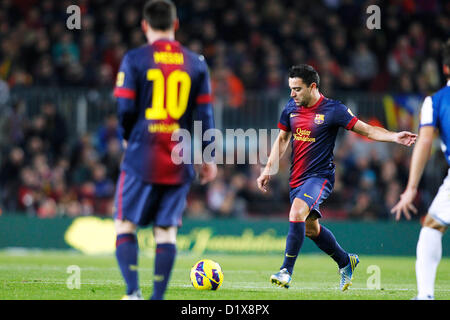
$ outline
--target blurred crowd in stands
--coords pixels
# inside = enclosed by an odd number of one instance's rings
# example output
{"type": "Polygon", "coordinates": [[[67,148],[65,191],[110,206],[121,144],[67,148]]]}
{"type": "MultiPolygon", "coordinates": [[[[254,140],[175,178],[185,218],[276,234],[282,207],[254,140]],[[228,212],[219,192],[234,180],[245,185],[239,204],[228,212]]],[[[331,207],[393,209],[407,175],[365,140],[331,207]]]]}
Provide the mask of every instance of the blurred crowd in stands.
{"type": "MultiPolygon", "coordinates": [[[[328,94],[335,90],[397,91],[423,93],[434,90],[441,85],[440,43],[449,36],[450,4],[446,1],[430,0],[353,1],[349,0],[296,1],[292,0],[248,0],[244,1],[224,0],[176,0],[181,26],[176,35],[178,40],[195,51],[204,54],[210,66],[217,94],[225,94],[231,106],[239,106],[239,96],[245,90],[279,90],[285,88],[285,72],[292,64],[305,63],[313,65],[320,73],[322,90],[328,94]],[[379,4],[381,17],[381,29],[367,29],[366,22],[370,15],[365,11],[370,4],[379,4]]],[[[66,10],[74,1],[36,0],[5,0],[0,2],[0,77],[11,85],[34,85],[112,87],[122,57],[126,50],[142,45],[145,41],[140,25],[143,1],[80,0],[75,2],[81,8],[81,30],[68,30],[65,23],[69,16],[66,10]]]]}
{"type": "MultiPolygon", "coordinates": [[[[240,108],[247,92],[287,93],[286,72],[291,65],[301,63],[313,64],[321,76],[321,92],[332,97],[336,91],[393,92],[427,95],[445,84],[441,71],[440,44],[450,36],[450,2],[434,0],[351,1],[347,0],[300,1],[256,0],[237,1],[227,0],[176,0],[181,27],[176,34],[178,40],[193,50],[204,55],[210,67],[215,101],[231,108],[240,108]],[[366,25],[368,4],[380,4],[382,17],[380,30],[369,30],[366,25]]],[[[69,141],[68,119],[62,116],[55,101],[44,101],[39,114],[30,117],[26,114],[27,103],[20,99],[1,106],[0,149],[3,155],[0,167],[0,210],[15,211],[43,217],[88,215],[95,214],[110,216],[113,210],[113,198],[123,149],[117,131],[117,120],[114,114],[108,115],[99,129],[69,141]]],[[[112,89],[123,54],[129,49],[143,45],[145,41],[140,25],[142,1],[79,0],[75,2],[81,9],[81,30],[68,30],[66,26],[67,8],[73,1],[40,0],[3,0],[0,4],[0,105],[5,103],[5,92],[19,87],[42,86],[48,88],[70,86],[112,89]]],[[[323,207],[324,216],[337,219],[388,219],[389,210],[398,198],[407,180],[411,150],[386,144],[368,142],[351,133],[341,134],[336,149],[336,180],[334,191],[323,207]]],[[[260,168],[256,165],[220,165],[217,179],[207,186],[193,185],[188,203],[187,215],[195,218],[287,215],[289,208],[288,185],[290,159],[287,154],[282,161],[279,174],[271,181],[271,191],[264,195],[257,190],[256,181],[260,168]]],[[[422,189],[417,204],[424,213],[430,190],[422,189]]]]}
{"type": "Polygon", "coordinates": [[[24,104],[22,100],[12,106],[11,113],[1,118],[1,142],[2,150],[8,151],[0,168],[0,192],[2,209],[8,211],[16,211],[44,217],[51,217],[61,215],[73,216],[95,214],[110,215],[112,211],[112,199],[114,195],[115,184],[119,171],[120,160],[123,152],[117,128],[117,117],[112,114],[105,119],[105,123],[94,134],[87,134],[78,138],[72,145],[68,143],[67,119],[60,115],[55,104],[51,101],[45,102],[41,107],[42,112],[30,119],[23,115],[24,104]]]}

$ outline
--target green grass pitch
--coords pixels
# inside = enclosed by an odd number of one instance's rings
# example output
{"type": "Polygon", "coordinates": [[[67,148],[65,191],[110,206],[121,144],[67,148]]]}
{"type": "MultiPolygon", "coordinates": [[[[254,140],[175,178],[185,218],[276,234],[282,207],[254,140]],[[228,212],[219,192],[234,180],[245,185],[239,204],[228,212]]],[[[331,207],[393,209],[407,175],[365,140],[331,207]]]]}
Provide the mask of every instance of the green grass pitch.
{"type": "MultiPolygon", "coordinates": [[[[416,283],[414,267],[416,257],[360,256],[361,261],[355,272],[353,284],[347,292],[341,292],[338,287],[339,277],[336,264],[324,254],[308,254],[300,255],[295,268],[292,285],[289,289],[275,287],[269,283],[269,276],[278,270],[283,255],[232,255],[206,254],[201,257],[185,253],[179,253],[165,298],[169,300],[345,300],[410,300],[416,293],[416,283]],[[189,274],[191,266],[202,258],[209,258],[219,262],[224,271],[224,283],[218,291],[197,291],[190,285],[189,274]],[[370,287],[378,273],[380,281],[380,289],[370,287]]],[[[113,255],[103,256],[92,256],[66,251],[10,251],[0,251],[0,300],[119,300],[124,292],[124,284],[113,255]],[[80,271],[80,288],[68,288],[67,281],[73,284],[69,266],[78,266],[80,271]]],[[[450,300],[450,258],[444,256],[438,268],[435,291],[435,299],[440,300],[450,300]]],[[[153,260],[152,256],[140,255],[139,262],[139,275],[142,292],[147,299],[150,295],[152,288],[153,260]]]]}

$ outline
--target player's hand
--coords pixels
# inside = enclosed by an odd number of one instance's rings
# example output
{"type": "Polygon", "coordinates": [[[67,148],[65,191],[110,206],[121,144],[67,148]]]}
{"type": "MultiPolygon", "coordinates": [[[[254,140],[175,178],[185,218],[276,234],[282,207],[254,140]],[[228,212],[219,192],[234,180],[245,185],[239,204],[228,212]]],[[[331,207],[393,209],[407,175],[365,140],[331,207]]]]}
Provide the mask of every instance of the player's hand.
{"type": "Polygon", "coordinates": [[[263,172],[257,179],[257,185],[260,190],[265,193],[267,192],[268,183],[270,179],[270,175],[263,172]]]}
{"type": "Polygon", "coordinates": [[[204,185],[205,184],[215,179],[215,178],[217,174],[217,165],[214,163],[202,163],[199,172],[199,176],[200,184],[204,185]]]}
{"type": "Polygon", "coordinates": [[[395,142],[402,145],[409,146],[413,145],[416,141],[418,135],[407,131],[404,131],[396,133],[395,142]]]}
{"type": "Polygon", "coordinates": [[[415,214],[417,214],[417,210],[415,206],[413,205],[413,201],[415,198],[417,194],[417,189],[415,188],[407,188],[404,192],[400,197],[400,201],[391,209],[391,213],[395,215],[395,219],[398,221],[403,213],[407,220],[411,219],[410,211],[411,211],[415,214]]]}

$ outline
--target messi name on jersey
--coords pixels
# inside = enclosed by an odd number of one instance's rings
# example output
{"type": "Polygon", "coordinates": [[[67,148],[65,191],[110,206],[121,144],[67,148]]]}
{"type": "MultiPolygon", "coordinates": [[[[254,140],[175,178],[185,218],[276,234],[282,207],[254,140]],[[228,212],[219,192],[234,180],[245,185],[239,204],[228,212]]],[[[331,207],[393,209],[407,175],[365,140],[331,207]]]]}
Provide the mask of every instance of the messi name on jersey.
{"type": "Polygon", "coordinates": [[[154,52],[153,54],[154,62],[158,64],[168,64],[183,65],[184,63],[184,58],[182,53],[178,52],[154,52]]]}
{"type": "Polygon", "coordinates": [[[297,128],[295,133],[293,135],[294,140],[308,142],[315,142],[316,139],[310,137],[311,131],[309,130],[304,130],[300,128],[297,128]]]}

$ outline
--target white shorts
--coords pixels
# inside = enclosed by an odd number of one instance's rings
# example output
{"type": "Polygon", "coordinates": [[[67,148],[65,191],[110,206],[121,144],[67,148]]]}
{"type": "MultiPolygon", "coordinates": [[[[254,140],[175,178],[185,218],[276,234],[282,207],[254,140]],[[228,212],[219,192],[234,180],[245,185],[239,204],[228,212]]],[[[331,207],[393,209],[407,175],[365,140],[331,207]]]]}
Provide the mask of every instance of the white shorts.
{"type": "Polygon", "coordinates": [[[428,211],[428,214],[439,223],[444,226],[450,226],[450,168],[448,174],[444,180],[443,184],[440,187],[437,194],[432,202],[428,211]]]}

